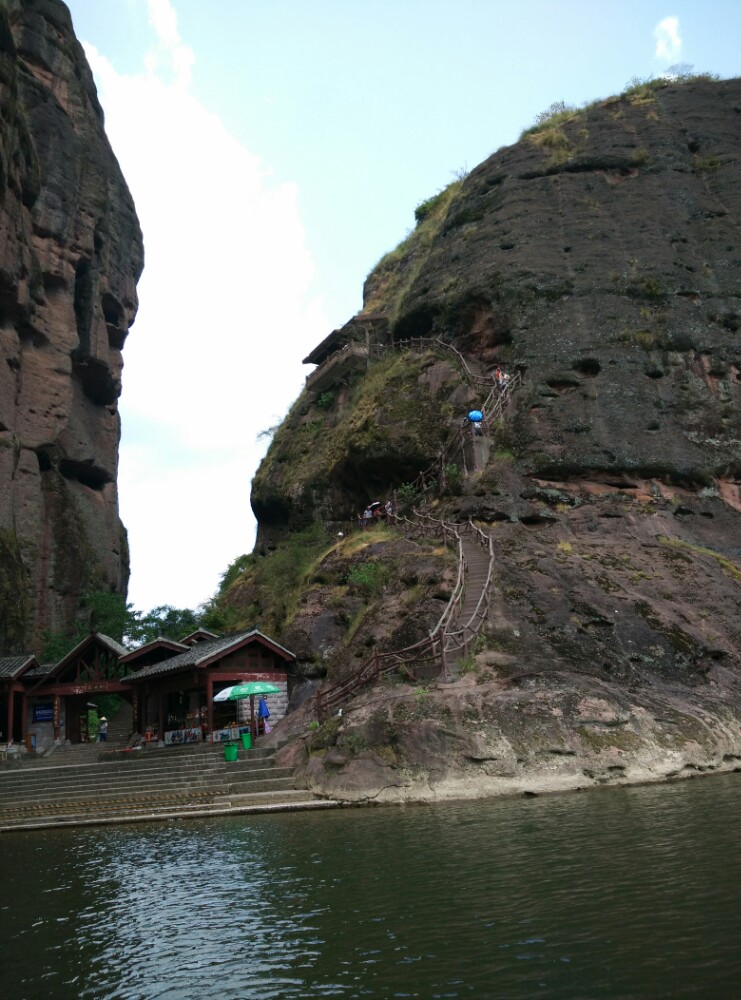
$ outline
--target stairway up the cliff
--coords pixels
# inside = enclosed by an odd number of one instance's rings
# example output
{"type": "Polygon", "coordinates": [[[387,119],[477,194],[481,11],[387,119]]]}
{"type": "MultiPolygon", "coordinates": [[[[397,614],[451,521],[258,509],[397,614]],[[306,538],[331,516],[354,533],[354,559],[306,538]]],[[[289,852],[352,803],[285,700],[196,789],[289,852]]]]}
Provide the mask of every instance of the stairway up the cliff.
{"type": "MultiPolygon", "coordinates": [[[[467,568],[465,592],[459,613],[449,630],[454,633],[464,629],[474,620],[477,610],[481,611],[481,605],[489,580],[489,553],[469,536],[463,536],[462,540],[464,556],[467,568]]],[[[471,648],[464,645],[447,655],[446,663],[449,676],[452,680],[459,676],[460,663],[467,659],[471,652],[471,648]]]]}
{"type": "Polygon", "coordinates": [[[0,765],[0,833],[63,826],[97,825],[266,812],[328,808],[339,803],[317,798],[296,780],[291,769],[276,766],[274,749],[240,750],[237,762],[225,762],[222,747],[203,744],[188,747],[146,748],[134,751],[101,750],[102,744],[97,745],[99,760],[51,766],[29,761],[20,766],[0,765]]]}

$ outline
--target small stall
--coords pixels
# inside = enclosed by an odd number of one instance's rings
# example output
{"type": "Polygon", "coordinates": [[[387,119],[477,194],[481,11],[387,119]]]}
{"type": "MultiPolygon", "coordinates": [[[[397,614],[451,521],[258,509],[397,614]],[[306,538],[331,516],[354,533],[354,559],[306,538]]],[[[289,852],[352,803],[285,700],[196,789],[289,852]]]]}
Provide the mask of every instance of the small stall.
{"type": "Polygon", "coordinates": [[[285,714],[288,701],[288,666],[296,659],[292,653],[255,629],[229,636],[217,638],[205,638],[179,653],[145,665],[125,680],[133,690],[134,710],[146,742],[163,741],[168,747],[207,740],[218,743],[233,743],[245,734],[257,734],[254,719],[239,702],[221,702],[214,697],[224,686],[246,681],[267,683],[275,686],[273,718],[277,721],[285,714]]]}
{"type": "MultiPolygon", "coordinates": [[[[243,715],[242,705],[249,699],[249,724],[238,728],[238,735],[243,736],[243,745],[247,748],[252,745],[252,741],[260,735],[261,727],[264,734],[270,712],[265,701],[265,695],[274,694],[283,694],[280,686],[263,681],[242,681],[241,683],[224,688],[214,696],[214,705],[238,705],[243,715]],[[255,696],[260,696],[259,711],[255,711],[255,696]]],[[[220,735],[218,739],[222,741],[235,739],[233,735],[224,736],[220,735]]],[[[220,733],[233,733],[235,728],[233,725],[220,733]]]]}
{"type": "Polygon", "coordinates": [[[185,691],[177,691],[171,692],[166,696],[165,705],[166,718],[165,722],[164,741],[166,745],[180,745],[200,742],[203,738],[203,731],[206,725],[207,712],[206,705],[202,703],[203,698],[201,690],[191,690],[185,691]]]}

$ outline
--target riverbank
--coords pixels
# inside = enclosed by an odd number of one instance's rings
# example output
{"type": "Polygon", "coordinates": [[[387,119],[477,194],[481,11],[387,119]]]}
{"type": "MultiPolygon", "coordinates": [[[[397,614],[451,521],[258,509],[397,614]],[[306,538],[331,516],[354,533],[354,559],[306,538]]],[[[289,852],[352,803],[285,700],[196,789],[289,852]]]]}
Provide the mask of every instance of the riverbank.
{"type": "Polygon", "coordinates": [[[0,910],[6,995],[86,1000],[109,996],[154,1000],[191,995],[195,983],[214,983],[222,996],[296,1000],[337,996],[382,1000],[394,995],[458,998],[503,996],[510,1000],[531,1000],[534,996],[648,1000],[659,997],[732,998],[738,993],[741,856],[736,848],[741,805],[736,778],[724,778],[593,794],[451,803],[431,808],[353,808],[207,822],[138,825],[109,830],[49,830],[41,836],[2,837],[5,905],[0,910]]]}
{"type": "Polygon", "coordinates": [[[472,677],[422,688],[410,685],[380,685],[367,691],[343,712],[308,734],[300,732],[300,717],[294,721],[294,738],[277,754],[281,765],[290,766],[313,793],[347,803],[419,803],[525,795],[541,795],[609,786],[641,785],[741,770],[741,718],[728,687],[717,683],[692,689],[668,685],[627,690],[596,679],[562,674],[529,678],[515,688],[498,679],[481,683],[472,677]]]}

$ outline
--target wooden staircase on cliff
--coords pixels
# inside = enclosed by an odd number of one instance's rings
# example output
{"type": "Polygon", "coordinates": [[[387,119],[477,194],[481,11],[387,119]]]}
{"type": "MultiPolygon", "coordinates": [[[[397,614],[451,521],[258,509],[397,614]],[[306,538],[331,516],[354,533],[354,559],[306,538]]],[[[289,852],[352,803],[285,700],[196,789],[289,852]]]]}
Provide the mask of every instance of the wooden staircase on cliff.
{"type": "MultiPolygon", "coordinates": [[[[414,670],[415,665],[425,665],[426,676],[430,675],[430,663],[437,664],[437,673],[450,680],[457,676],[459,664],[472,653],[474,643],[488,615],[494,561],[493,540],[471,522],[455,525],[434,519],[415,508],[410,518],[393,515],[392,520],[403,529],[413,532],[437,523],[446,542],[451,534],[455,535],[458,547],[458,577],[453,595],[439,623],[427,639],[403,649],[383,654],[376,653],[368,660],[358,666],[349,677],[318,692],[316,696],[316,713],[320,720],[350,699],[360,688],[401,667],[414,670]]],[[[461,354],[452,346],[436,340],[407,342],[400,346],[412,350],[429,350],[431,346],[449,349],[458,356],[472,382],[489,388],[484,405],[484,432],[479,436],[486,441],[486,453],[483,465],[487,461],[491,430],[495,421],[501,418],[510,402],[512,395],[523,382],[519,371],[503,389],[493,377],[473,372],[461,354]]],[[[465,455],[466,444],[474,434],[473,429],[460,427],[429,468],[420,474],[413,485],[424,498],[435,490],[442,492],[445,486],[445,466],[457,454],[465,455]]]]}

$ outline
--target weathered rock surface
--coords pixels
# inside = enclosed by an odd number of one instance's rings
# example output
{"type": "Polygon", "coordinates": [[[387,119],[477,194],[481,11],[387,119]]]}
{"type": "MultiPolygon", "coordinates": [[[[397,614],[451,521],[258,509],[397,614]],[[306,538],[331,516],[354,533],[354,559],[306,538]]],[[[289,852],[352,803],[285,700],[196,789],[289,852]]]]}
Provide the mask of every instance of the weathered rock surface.
{"type": "Polygon", "coordinates": [[[127,536],[119,518],[116,478],[120,428],[117,401],[121,390],[122,348],[136,311],[136,285],[143,263],[142,239],[133,203],[104,131],[103,115],[83,50],[74,36],[69,11],[59,0],[9,0],[0,9],[0,451],[0,652],[39,647],[44,629],[71,630],[84,590],[126,591],[128,572],[127,536]]]}
{"type": "MultiPolygon", "coordinates": [[[[741,416],[738,401],[741,360],[741,257],[737,235],[741,206],[738,182],[741,159],[741,81],[732,80],[669,86],[602,103],[499,152],[470,173],[451,204],[427,253],[417,260],[396,304],[396,337],[446,331],[462,350],[527,370],[526,382],[511,430],[512,443],[532,474],[548,479],[614,471],[632,476],[665,477],[680,485],[707,486],[713,480],[739,502],[741,416]]],[[[370,276],[365,295],[371,301],[378,274],[370,276]]]]}
{"type": "MultiPolygon", "coordinates": [[[[430,204],[427,219],[367,278],[363,316],[386,321],[392,340],[437,336],[458,348],[481,371],[499,364],[523,372],[523,383],[495,434],[487,466],[464,479],[461,496],[444,496],[427,509],[456,521],[472,519],[494,537],[497,566],[486,633],[460,682],[414,689],[390,685],[365,691],[317,732],[308,731],[309,705],[284,727],[293,739],[283,753],[303,769],[316,790],[335,797],[400,800],[645,780],[736,768],[741,757],[741,382],[741,258],[737,236],[741,209],[741,81],[696,81],[639,88],[572,115],[563,115],[501,150],[430,204]]],[[[477,396],[441,356],[389,355],[335,390],[324,410],[305,393],[276,437],[254,483],[253,504],[260,520],[259,542],[291,532],[300,517],[340,524],[361,502],[413,478],[435,456],[477,396]]],[[[299,632],[305,624],[301,604],[284,627],[299,632]]],[[[342,664],[331,662],[329,677],[343,676],[342,664]]]]}
{"type": "Polygon", "coordinates": [[[689,698],[681,689],[658,693],[648,688],[630,692],[576,674],[553,679],[546,689],[530,681],[515,688],[493,681],[478,684],[473,678],[422,689],[405,686],[369,689],[322,729],[292,740],[277,755],[281,766],[293,766],[317,794],[352,802],[397,803],[580,790],[592,787],[660,781],[741,770],[741,721],[720,690],[706,689],[689,698]]]}

